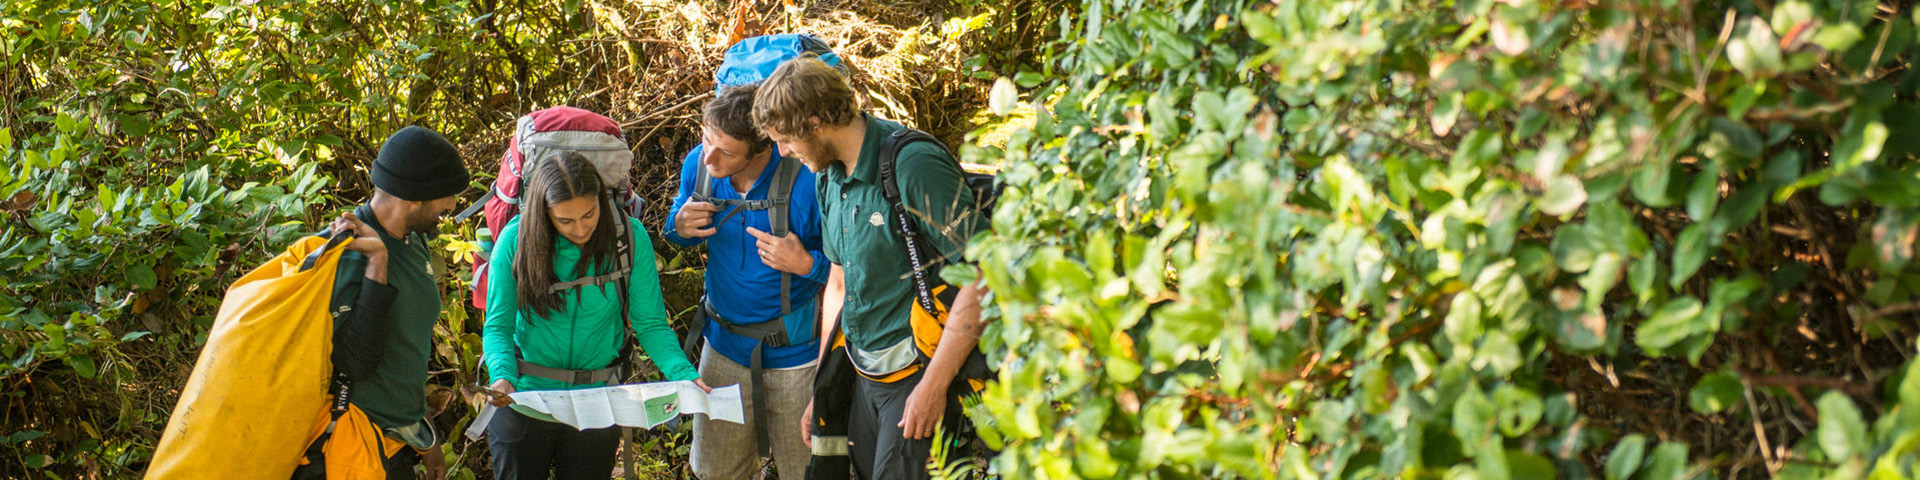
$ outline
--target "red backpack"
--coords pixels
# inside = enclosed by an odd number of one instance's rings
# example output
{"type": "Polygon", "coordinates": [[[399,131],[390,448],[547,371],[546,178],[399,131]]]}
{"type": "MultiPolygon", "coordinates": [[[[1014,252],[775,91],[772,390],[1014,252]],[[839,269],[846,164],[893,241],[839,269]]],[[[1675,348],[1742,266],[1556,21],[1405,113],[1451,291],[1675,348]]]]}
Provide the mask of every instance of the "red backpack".
{"type": "Polygon", "coordinates": [[[634,191],[630,177],[633,155],[624,139],[620,125],[605,116],[575,107],[557,106],[532,112],[518,119],[515,130],[501,159],[496,178],[490,191],[473,205],[454,217],[454,222],[461,222],[483,211],[486,225],[478,231],[477,244],[481,250],[474,258],[472,306],[485,309],[488,261],[493,247],[492,234],[501,230],[520,213],[520,195],[525,185],[522,167],[528,159],[538,159],[559,151],[579,153],[594,164],[602,179],[602,184],[613,190],[613,199],[620,199],[629,216],[638,217],[644,202],[634,191]]]}
{"type": "MultiPolygon", "coordinates": [[[[491,233],[499,231],[520,214],[521,194],[525,188],[524,165],[528,159],[543,159],[556,152],[576,152],[593,163],[614,205],[604,205],[607,210],[624,209],[629,217],[638,218],[645,201],[635,193],[630,175],[633,154],[623,137],[620,125],[605,116],[574,107],[560,106],[532,112],[519,118],[507,148],[502,156],[494,184],[485,196],[454,218],[461,222],[484,210],[486,226],[478,230],[476,242],[482,251],[474,257],[472,306],[484,310],[487,293],[488,263],[494,245],[491,233]]],[[[628,279],[633,267],[632,257],[636,234],[627,221],[615,221],[615,267],[612,271],[549,286],[554,292],[591,285],[617,284],[623,325],[632,323],[627,317],[628,279]]],[[[608,367],[590,371],[553,369],[520,361],[523,375],[536,366],[551,372],[530,374],[564,381],[564,374],[610,375],[609,384],[621,382],[633,373],[630,367],[638,343],[630,333],[616,361],[608,367]]],[[[632,477],[635,467],[632,428],[623,431],[626,470],[632,477]]],[[[485,384],[485,374],[478,374],[475,382],[485,384]]]]}

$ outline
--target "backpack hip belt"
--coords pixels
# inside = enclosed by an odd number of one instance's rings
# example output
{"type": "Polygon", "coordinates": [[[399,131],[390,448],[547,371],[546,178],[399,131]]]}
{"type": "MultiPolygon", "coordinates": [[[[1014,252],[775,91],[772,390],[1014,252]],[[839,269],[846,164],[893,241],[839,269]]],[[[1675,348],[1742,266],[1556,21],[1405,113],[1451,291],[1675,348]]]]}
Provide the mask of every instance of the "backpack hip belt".
{"type": "Polygon", "coordinates": [[[554,368],[533,363],[523,359],[517,359],[519,373],[576,385],[594,383],[611,382],[622,378],[624,362],[616,358],[612,365],[604,368],[591,370],[577,370],[554,368]]]}
{"type": "Polygon", "coordinates": [[[753,339],[767,347],[786,347],[792,344],[784,325],[784,320],[780,320],[749,324],[740,324],[729,321],[718,314],[708,298],[703,297],[700,306],[702,314],[724,329],[736,335],[753,339]]]}
{"type": "Polygon", "coordinates": [[[750,388],[753,401],[754,428],[758,453],[762,458],[771,456],[771,435],[769,423],[767,390],[764,381],[765,373],[764,358],[766,349],[770,347],[784,347],[792,344],[785,327],[785,315],[776,320],[752,324],[739,324],[728,321],[717,313],[708,298],[703,297],[697,315],[695,325],[690,327],[684,345],[689,352],[696,348],[708,320],[723,329],[736,335],[755,340],[749,363],[750,388]]]}

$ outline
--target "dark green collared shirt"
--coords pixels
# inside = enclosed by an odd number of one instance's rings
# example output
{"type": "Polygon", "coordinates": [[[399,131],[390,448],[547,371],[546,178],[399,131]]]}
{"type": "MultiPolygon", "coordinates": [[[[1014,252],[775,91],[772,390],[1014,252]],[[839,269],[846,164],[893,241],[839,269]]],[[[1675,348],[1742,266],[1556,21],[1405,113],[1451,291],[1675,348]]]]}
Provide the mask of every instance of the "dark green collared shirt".
{"type": "MultiPolygon", "coordinates": [[[[883,140],[903,125],[863,114],[866,125],[865,139],[852,173],[837,163],[821,175],[825,181],[816,182],[820,198],[824,253],[830,261],[843,267],[847,292],[840,319],[857,365],[870,374],[885,374],[906,366],[915,358],[909,322],[915,295],[908,255],[879,181],[880,169],[876,163],[883,140]]],[[[948,262],[961,261],[965,244],[981,224],[973,210],[974,198],[956,161],[941,146],[919,141],[904,148],[897,156],[895,175],[903,201],[918,228],[948,262]]]]}
{"type": "Polygon", "coordinates": [[[385,312],[384,336],[376,335],[364,338],[377,338],[377,344],[348,347],[354,350],[373,350],[377,360],[372,362],[365,378],[354,381],[350,395],[352,404],[360,407],[374,424],[387,429],[396,429],[419,423],[427,412],[425,394],[434,327],[440,317],[441,297],[427,235],[408,232],[398,236],[385,230],[369,204],[356,209],[356,214],[379,234],[387,249],[387,286],[364,287],[367,258],[357,252],[347,252],[342,255],[336,278],[333,303],[337,328],[347,328],[341,324],[352,321],[338,316],[358,308],[360,296],[376,290],[389,291],[382,296],[390,300],[385,312]]]}

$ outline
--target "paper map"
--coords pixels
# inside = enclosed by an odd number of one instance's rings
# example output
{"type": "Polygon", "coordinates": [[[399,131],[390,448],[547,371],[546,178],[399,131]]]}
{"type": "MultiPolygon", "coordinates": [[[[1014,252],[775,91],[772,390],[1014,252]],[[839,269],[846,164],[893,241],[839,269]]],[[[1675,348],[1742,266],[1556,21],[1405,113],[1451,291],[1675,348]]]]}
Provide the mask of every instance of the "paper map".
{"type": "MultiPolygon", "coordinates": [[[[581,430],[603,428],[615,425],[626,427],[653,428],[680,414],[707,414],[710,419],[744,424],[745,416],[739,384],[714,389],[708,394],[690,381],[631,384],[578,390],[549,390],[516,392],[509,395],[516,404],[552,416],[558,421],[581,430]]],[[[493,417],[495,408],[487,403],[466,433],[469,439],[476,439],[493,417]]]]}

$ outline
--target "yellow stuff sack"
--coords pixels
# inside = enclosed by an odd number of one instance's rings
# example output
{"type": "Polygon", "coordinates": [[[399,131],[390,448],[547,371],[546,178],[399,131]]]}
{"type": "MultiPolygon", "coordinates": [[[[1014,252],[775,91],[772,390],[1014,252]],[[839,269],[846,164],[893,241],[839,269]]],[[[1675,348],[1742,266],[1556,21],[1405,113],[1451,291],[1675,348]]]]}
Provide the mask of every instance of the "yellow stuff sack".
{"type": "Polygon", "coordinates": [[[342,235],[332,239],[308,236],[293,244],[285,252],[245,275],[228,289],[202,351],[157,446],[145,477],[149,480],[235,478],[288,479],[313,437],[315,414],[326,415],[329,381],[332,371],[330,356],[333,325],[329,311],[339,256],[344,249],[335,246],[349,237],[342,235]]]}

